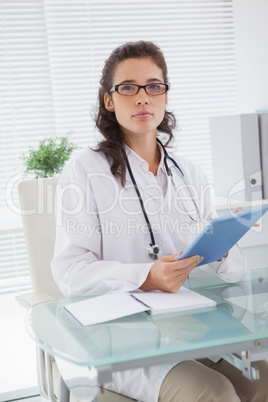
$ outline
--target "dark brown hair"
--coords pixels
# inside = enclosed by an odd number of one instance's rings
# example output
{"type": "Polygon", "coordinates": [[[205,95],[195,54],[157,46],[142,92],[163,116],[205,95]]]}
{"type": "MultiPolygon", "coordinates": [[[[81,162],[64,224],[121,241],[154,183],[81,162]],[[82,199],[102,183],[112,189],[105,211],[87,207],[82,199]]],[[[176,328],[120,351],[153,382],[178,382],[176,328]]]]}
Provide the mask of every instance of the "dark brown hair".
{"type": "MultiPolygon", "coordinates": [[[[102,73],[98,98],[99,103],[98,112],[95,119],[97,128],[105,138],[98,144],[96,151],[102,151],[111,163],[111,171],[113,175],[121,180],[123,186],[125,183],[125,176],[126,168],[124,156],[124,143],[125,145],[124,135],[119,126],[114,113],[107,110],[104,103],[104,95],[109,92],[113,85],[113,79],[115,70],[118,64],[123,61],[130,58],[143,58],[147,57],[153,60],[156,65],[162,70],[164,83],[168,84],[167,67],[163,53],[158,46],[151,42],[142,41],[136,42],[129,42],[115,49],[105,63],[102,73]]],[[[167,135],[166,146],[173,140],[172,130],[175,128],[176,124],[175,116],[171,112],[165,111],[164,117],[157,130],[167,135]]]]}

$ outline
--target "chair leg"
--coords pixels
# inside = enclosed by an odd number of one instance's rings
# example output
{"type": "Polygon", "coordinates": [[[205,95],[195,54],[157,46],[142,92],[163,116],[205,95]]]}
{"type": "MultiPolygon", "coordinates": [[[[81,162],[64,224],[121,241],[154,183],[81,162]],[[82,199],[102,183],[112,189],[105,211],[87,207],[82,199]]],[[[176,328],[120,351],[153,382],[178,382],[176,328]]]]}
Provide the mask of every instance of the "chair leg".
{"type": "Polygon", "coordinates": [[[46,378],[45,361],[44,352],[41,348],[37,346],[36,349],[37,366],[38,376],[38,382],[40,394],[45,398],[48,399],[47,385],[46,378]]]}
{"type": "Polygon", "coordinates": [[[47,388],[48,398],[50,402],[55,402],[57,401],[54,394],[53,384],[52,365],[51,356],[46,352],[44,352],[45,360],[45,366],[46,376],[47,388]]]}
{"type": "Polygon", "coordinates": [[[57,400],[54,394],[53,384],[52,367],[52,362],[51,357],[48,353],[43,351],[40,347],[37,347],[37,355],[38,377],[38,381],[40,393],[44,398],[49,400],[51,402],[56,402],[57,400]]]}

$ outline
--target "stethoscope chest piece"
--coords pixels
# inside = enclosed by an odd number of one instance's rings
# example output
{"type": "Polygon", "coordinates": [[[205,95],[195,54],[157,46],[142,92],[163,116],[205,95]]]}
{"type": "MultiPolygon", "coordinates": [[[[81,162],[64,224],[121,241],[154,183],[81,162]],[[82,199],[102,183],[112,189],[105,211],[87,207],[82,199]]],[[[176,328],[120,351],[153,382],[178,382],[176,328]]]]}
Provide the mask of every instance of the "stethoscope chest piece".
{"type": "Polygon", "coordinates": [[[153,260],[155,260],[159,259],[162,255],[162,249],[159,245],[155,244],[153,245],[149,245],[146,250],[147,255],[153,260]]]}

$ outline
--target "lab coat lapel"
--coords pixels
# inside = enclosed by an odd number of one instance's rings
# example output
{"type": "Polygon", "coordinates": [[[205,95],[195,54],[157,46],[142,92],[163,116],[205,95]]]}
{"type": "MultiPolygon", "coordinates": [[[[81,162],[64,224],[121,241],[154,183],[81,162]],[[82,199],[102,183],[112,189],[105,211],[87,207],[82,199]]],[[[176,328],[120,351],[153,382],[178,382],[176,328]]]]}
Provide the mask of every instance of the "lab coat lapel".
{"type": "MultiPolygon", "coordinates": [[[[172,184],[170,179],[169,182],[169,186],[172,186],[171,195],[173,201],[184,216],[185,216],[186,220],[191,219],[190,214],[195,220],[199,218],[199,212],[196,208],[196,206],[193,200],[191,192],[191,183],[185,180],[181,175],[177,168],[173,165],[169,164],[173,175],[174,187],[172,184]],[[176,200],[173,200],[175,196],[176,200]]],[[[195,201],[198,203],[198,200],[195,201]]]]}

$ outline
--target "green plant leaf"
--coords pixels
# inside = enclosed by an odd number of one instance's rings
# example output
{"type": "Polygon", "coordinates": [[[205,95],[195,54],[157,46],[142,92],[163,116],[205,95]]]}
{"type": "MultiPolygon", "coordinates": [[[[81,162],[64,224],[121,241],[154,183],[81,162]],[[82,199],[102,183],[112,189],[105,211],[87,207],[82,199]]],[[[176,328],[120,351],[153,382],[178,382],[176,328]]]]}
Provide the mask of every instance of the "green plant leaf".
{"type": "Polygon", "coordinates": [[[33,173],[35,176],[35,178],[42,178],[51,177],[55,174],[61,172],[66,162],[70,157],[71,153],[78,147],[69,141],[68,137],[55,137],[53,138],[48,138],[40,142],[38,148],[34,149],[30,146],[27,154],[23,154],[21,158],[24,162],[25,170],[25,174],[33,173]]]}

